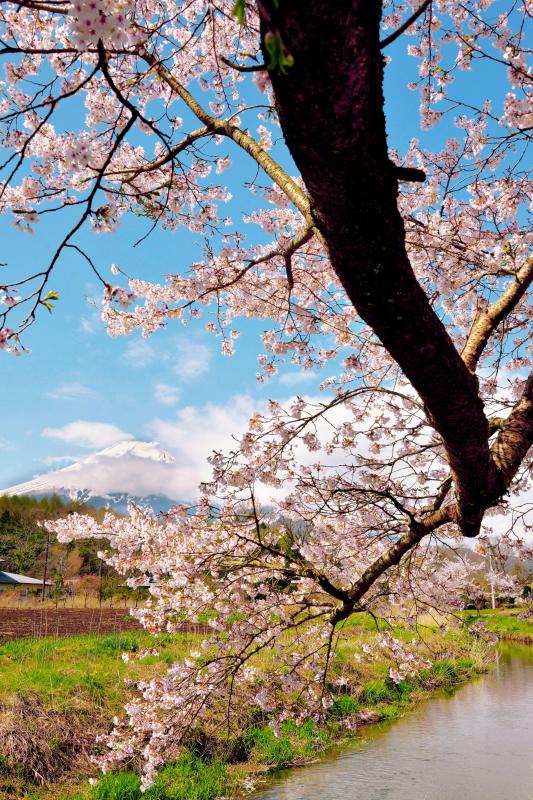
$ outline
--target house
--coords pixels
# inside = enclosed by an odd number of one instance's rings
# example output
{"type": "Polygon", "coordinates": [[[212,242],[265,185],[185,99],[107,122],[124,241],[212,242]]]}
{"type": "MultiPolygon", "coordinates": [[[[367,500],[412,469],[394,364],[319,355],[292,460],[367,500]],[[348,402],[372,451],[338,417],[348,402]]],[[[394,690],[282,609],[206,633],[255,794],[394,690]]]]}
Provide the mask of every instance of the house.
{"type": "MultiPolygon", "coordinates": [[[[43,580],[23,575],[1,571],[0,572],[0,585],[21,586],[43,586],[43,580]]],[[[51,586],[53,582],[45,581],[45,586],[51,586]]]]}

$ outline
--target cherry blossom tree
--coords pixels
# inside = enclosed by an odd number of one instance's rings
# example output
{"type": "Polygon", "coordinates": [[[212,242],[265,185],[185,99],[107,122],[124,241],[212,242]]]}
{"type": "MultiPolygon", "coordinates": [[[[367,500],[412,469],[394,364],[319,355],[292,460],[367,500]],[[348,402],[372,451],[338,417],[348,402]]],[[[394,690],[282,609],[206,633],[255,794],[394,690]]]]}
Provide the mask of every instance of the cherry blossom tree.
{"type": "MultiPolygon", "coordinates": [[[[60,259],[80,258],[103,282],[103,316],[113,337],[141,329],[146,336],[174,320],[203,319],[230,356],[245,318],[268,320],[258,378],[263,382],[288,360],[305,369],[328,366],[336,372],[323,382],[321,399],[297,398],[256,412],[233,452],[213,454],[213,477],[195,509],[179,508],[159,519],[135,508],[126,520],[109,515],[101,524],[74,515],[52,525],[62,538],[95,535],[112,541],[111,563],[136,585],[150,583],[151,601],[139,614],[149,628],[172,631],[181,621],[209,619],[211,636],[161,681],[148,683],[110,739],[112,760],[143,750],[148,784],[161,760],[177,752],[191,724],[234,725],[234,708],[249,698],[274,719],[322,715],[336,687],[335,655],[343,639],[345,620],[356,610],[413,621],[418,610],[457,606],[468,575],[463,558],[444,553],[456,543],[503,530],[509,546],[527,548],[528,451],[533,437],[533,377],[529,374],[527,294],[533,275],[527,208],[531,187],[527,149],[533,124],[526,38],[532,10],[529,0],[344,0],[336,4],[307,0],[140,0],[130,5],[119,1],[5,0],[0,5],[5,78],[0,87],[3,156],[0,207],[21,231],[30,232],[51,213],[65,215],[65,234],[50,262],[34,274],[18,276],[1,286],[0,348],[22,353],[29,326],[59,299],[52,279],[60,259]],[[147,219],[147,234],[181,227],[204,241],[202,257],[159,284],[113,265],[114,284],[75,239],[84,225],[111,234],[129,213],[147,219]],[[418,65],[418,78],[404,90],[420,92],[421,126],[415,121],[406,153],[388,147],[382,80],[405,46],[418,65]],[[235,221],[223,209],[231,194],[218,177],[235,163],[252,165],[249,213],[235,221]],[[491,98],[479,101],[472,81],[491,80],[491,98]],[[65,130],[59,111],[66,106],[74,122],[65,130]],[[273,499],[261,504],[266,486],[273,499]]],[[[379,641],[394,660],[393,681],[417,668],[417,656],[390,635],[379,641]]]]}

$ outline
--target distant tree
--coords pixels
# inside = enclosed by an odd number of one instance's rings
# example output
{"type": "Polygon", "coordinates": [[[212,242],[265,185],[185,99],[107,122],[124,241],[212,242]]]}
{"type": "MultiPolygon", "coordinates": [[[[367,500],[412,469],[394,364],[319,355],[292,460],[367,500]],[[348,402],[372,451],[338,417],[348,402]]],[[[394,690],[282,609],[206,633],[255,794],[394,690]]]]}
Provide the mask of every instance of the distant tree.
{"type": "Polygon", "coordinates": [[[57,609],[60,602],[65,601],[68,595],[68,589],[65,583],[63,575],[60,570],[55,570],[52,579],[52,586],[50,590],[50,597],[54,602],[57,609]]]}

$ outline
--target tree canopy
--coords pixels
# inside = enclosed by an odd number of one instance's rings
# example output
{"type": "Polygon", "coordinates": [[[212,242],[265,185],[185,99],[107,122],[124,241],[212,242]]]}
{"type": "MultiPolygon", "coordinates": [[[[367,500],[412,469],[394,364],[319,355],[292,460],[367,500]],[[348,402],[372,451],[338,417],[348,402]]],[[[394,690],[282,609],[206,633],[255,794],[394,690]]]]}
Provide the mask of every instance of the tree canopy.
{"type": "MultiPolygon", "coordinates": [[[[80,257],[103,283],[103,315],[113,337],[141,329],[147,336],[172,321],[202,317],[230,356],[242,317],[269,320],[258,378],[264,381],[284,359],[305,367],[342,364],[324,383],[321,400],[298,398],[253,416],[233,452],[213,454],[214,477],[195,509],[178,508],[159,520],[135,510],[127,520],[109,516],[103,524],[73,516],[53,526],[63,536],[106,536],[118,547],[111,563],[124,572],[134,569],[151,584],[152,605],[140,612],[149,626],[172,628],[173,620],[212,614],[213,637],[129,707],[130,725],[110,738],[112,757],[120,758],[144,748],[148,776],[215,702],[225,705],[228,728],[234,703],[247,696],[275,717],[319,715],[331,700],[328,670],[343,623],[358,608],[380,616],[454,605],[466,580],[462,562],[430,546],[437,536],[449,544],[494,526],[507,543],[525,549],[529,450],[533,436],[533,379],[529,371],[527,292],[533,276],[527,205],[532,191],[527,150],[533,122],[526,36],[531,20],[530,4],[513,0],[383,0],[343,0],[335,4],[310,0],[142,0],[130,5],[117,1],[9,0],[0,4],[5,75],[0,97],[4,157],[0,206],[21,230],[30,230],[52,213],[65,215],[65,232],[50,263],[3,286],[0,346],[21,353],[27,328],[59,299],[51,278],[60,259],[80,257]],[[115,286],[75,239],[83,225],[108,234],[130,213],[146,218],[149,229],[183,227],[204,241],[202,257],[159,284],[115,267],[115,286]],[[404,47],[418,63],[418,78],[404,90],[420,92],[421,125],[413,121],[412,141],[404,153],[388,147],[382,80],[404,47]],[[232,162],[252,165],[248,213],[234,221],[223,210],[230,193],[218,175],[241,176],[232,162]],[[263,508],[256,487],[272,487],[273,502],[263,508]],[[253,660],[265,649],[272,653],[267,674],[253,660]],[[490,84],[490,98],[475,88],[490,84]]],[[[401,674],[412,667],[408,649],[391,641],[401,674]]]]}

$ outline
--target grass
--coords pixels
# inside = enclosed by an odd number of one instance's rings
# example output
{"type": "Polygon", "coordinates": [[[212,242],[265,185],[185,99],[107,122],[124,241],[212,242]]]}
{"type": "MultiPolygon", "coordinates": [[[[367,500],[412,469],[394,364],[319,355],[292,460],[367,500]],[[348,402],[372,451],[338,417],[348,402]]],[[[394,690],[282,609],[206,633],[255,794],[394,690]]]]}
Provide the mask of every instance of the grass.
{"type": "Polygon", "coordinates": [[[499,637],[507,640],[528,643],[533,643],[533,608],[529,611],[525,608],[509,609],[487,609],[479,611],[469,611],[465,612],[465,619],[468,625],[477,622],[481,622],[486,626],[488,630],[494,633],[499,637]]]}
{"type": "Polygon", "coordinates": [[[105,775],[93,790],[93,800],[184,800],[215,800],[228,786],[227,768],[222,762],[214,762],[207,764],[189,753],[185,753],[175,764],[167,766],[160,772],[154,785],[144,793],[141,792],[139,776],[132,772],[105,775]]]}
{"type": "MultiPolygon", "coordinates": [[[[163,672],[168,663],[181,658],[199,637],[189,633],[155,638],[144,632],[14,641],[0,645],[0,753],[0,796],[20,800],[149,800],[204,800],[242,795],[251,775],[308,761],[347,733],[342,721],[353,716],[369,721],[397,718],[435,688],[453,686],[485,668],[486,658],[481,643],[454,629],[445,636],[429,626],[424,629],[425,654],[434,662],[431,667],[395,686],[388,676],[387,661],[354,662],[354,643],[372,642],[374,626],[367,616],[358,613],[348,620],[348,638],[339,650],[339,668],[345,680],[345,688],[337,694],[325,724],[285,722],[277,736],[269,726],[254,720],[251,709],[247,727],[231,741],[208,750],[192,742],[177,762],[162,769],[154,786],[141,795],[139,778],[132,772],[113,773],[100,778],[95,788],[88,785],[87,777],[95,772],[88,759],[95,736],[109,728],[112,717],[120,711],[129,693],[123,679],[146,679],[163,672]],[[122,653],[156,646],[160,654],[126,665],[122,653]],[[12,728],[25,733],[26,760],[19,759],[20,743],[12,728]],[[38,787],[38,777],[45,765],[46,786],[38,787]]],[[[412,638],[412,632],[396,629],[392,632],[400,638],[412,638]]]]}
{"type": "Polygon", "coordinates": [[[23,696],[32,695],[54,707],[91,705],[96,699],[114,713],[120,709],[127,692],[123,682],[126,677],[133,679],[149,677],[162,671],[169,661],[178,660],[199,637],[193,634],[184,634],[172,637],[164,636],[157,639],[144,631],[102,635],[83,635],[63,638],[29,639],[14,640],[0,644],[0,703],[7,695],[18,694],[23,696]],[[123,652],[132,652],[156,646],[161,656],[149,656],[138,663],[125,664],[121,656],[123,652]]]}

